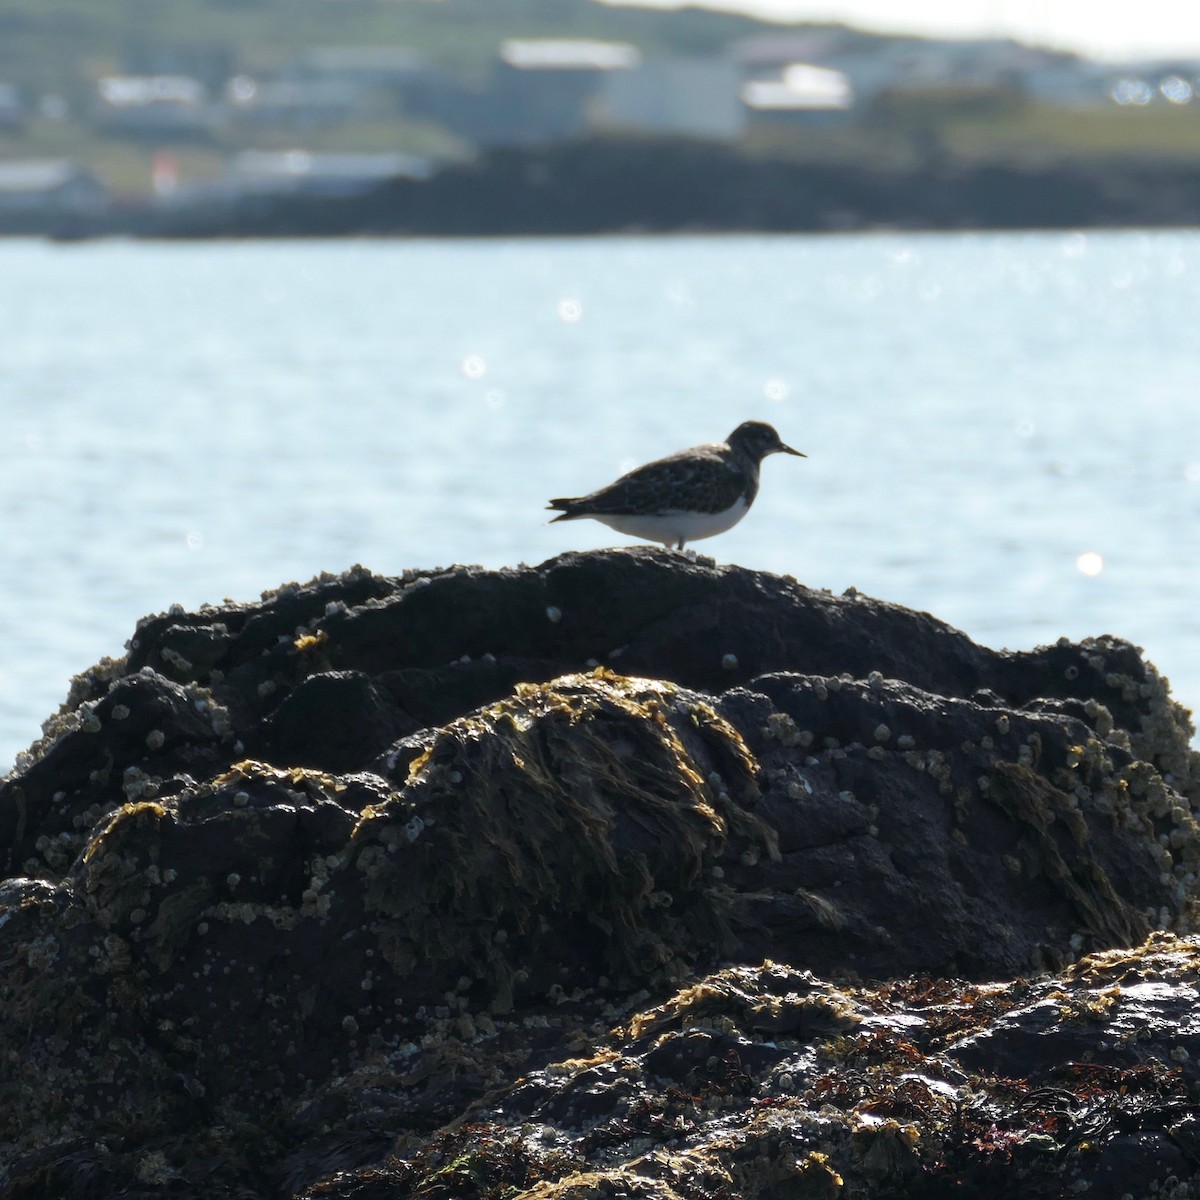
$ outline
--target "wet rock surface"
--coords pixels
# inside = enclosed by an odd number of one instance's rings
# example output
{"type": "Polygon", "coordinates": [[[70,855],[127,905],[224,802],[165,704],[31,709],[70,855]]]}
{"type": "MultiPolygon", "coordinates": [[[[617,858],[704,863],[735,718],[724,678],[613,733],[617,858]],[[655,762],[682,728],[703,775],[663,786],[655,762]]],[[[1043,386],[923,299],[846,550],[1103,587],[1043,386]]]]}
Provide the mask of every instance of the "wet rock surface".
{"type": "Polygon", "coordinates": [[[1015,653],[989,651],[926,614],[653,549],[562,556],[537,568],[440,570],[384,579],[361,569],[279,589],[258,603],[169,612],[140,622],[125,657],[89,670],[0,792],[0,1193],[6,1196],[787,1196],[1102,1195],[1185,1194],[1200,1161],[1196,909],[1200,770],[1187,715],[1134,647],[1109,637],[1015,653]]]}

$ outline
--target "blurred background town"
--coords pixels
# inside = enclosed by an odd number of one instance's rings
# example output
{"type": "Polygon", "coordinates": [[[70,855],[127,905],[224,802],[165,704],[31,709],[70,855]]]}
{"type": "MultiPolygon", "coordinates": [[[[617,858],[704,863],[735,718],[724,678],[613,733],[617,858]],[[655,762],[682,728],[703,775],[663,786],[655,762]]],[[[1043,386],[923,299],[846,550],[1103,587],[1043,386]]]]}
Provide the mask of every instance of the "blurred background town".
{"type": "Polygon", "coordinates": [[[874,34],[841,26],[772,24],[729,13],[614,7],[589,0],[191,0],[6,0],[0,15],[0,232],[264,233],[592,231],[637,228],[828,228],[1192,223],[1200,219],[1200,61],[1104,62],[1002,39],[938,40],[874,34]]]}

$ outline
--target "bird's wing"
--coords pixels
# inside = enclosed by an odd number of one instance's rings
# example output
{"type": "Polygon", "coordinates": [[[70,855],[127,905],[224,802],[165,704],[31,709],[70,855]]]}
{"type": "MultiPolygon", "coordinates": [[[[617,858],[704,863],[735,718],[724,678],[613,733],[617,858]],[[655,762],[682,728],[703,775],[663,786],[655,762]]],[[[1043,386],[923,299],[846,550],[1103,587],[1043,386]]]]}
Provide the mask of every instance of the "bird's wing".
{"type": "Polygon", "coordinates": [[[743,483],[743,474],[715,451],[700,456],[701,447],[647,464],[627,473],[610,485],[573,502],[573,510],[580,513],[593,512],[617,515],[683,507],[700,511],[721,511],[731,503],[731,494],[740,491],[743,483]]]}

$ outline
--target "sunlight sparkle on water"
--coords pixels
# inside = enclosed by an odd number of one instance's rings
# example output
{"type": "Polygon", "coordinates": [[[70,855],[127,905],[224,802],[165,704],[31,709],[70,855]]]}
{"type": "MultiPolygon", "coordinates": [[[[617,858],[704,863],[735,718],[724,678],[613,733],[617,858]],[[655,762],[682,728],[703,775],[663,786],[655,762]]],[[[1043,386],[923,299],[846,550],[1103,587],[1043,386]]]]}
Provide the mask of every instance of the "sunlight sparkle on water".
{"type": "Polygon", "coordinates": [[[481,354],[473,353],[464,358],[460,367],[462,375],[470,379],[481,379],[486,373],[488,367],[485,359],[481,354]]]}
{"type": "Polygon", "coordinates": [[[586,492],[643,463],[763,416],[812,456],[805,467],[769,466],[754,512],[725,535],[696,545],[719,562],[775,572],[839,593],[852,581],[878,598],[933,612],[983,644],[1016,649],[1107,632],[1143,646],[1184,703],[1200,712],[1194,545],[1200,506],[1200,405],[1195,404],[1196,342],[1182,316],[1200,309],[1200,231],[1081,232],[484,240],[157,243],[102,240],[77,247],[0,238],[0,276],[11,293],[55,302],[20,305],[6,331],[0,392],[9,438],[0,485],[6,528],[7,639],[0,667],[0,770],[33,739],[69,690],[71,676],[120,649],[143,614],[237,598],[360,562],[385,575],[453,560],[497,568],[633,541],[595,522],[549,525],[545,497],[586,492]]]}
{"type": "Polygon", "coordinates": [[[561,320],[567,323],[575,323],[581,321],[583,314],[583,306],[579,300],[569,297],[564,297],[557,303],[557,314],[561,320]]]}

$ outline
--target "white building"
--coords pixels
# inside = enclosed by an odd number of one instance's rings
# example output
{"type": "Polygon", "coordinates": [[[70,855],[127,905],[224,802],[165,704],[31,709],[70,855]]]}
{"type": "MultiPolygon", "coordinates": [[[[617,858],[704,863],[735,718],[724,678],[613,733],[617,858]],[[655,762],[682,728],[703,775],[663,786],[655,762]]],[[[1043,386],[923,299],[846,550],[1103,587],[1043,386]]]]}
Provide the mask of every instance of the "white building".
{"type": "Polygon", "coordinates": [[[474,128],[465,133],[484,144],[541,144],[584,135],[589,130],[591,106],[610,75],[628,72],[641,64],[641,54],[633,45],[585,39],[509,39],[502,43],[486,90],[485,103],[475,114],[474,128]]]}
{"type": "Polygon", "coordinates": [[[742,102],[753,114],[784,119],[822,120],[839,117],[849,112],[854,106],[855,92],[849,77],[843,71],[801,63],[787,65],[778,79],[750,80],[742,86],[740,94],[742,102]]]}
{"type": "Polygon", "coordinates": [[[637,65],[642,57],[633,45],[588,39],[537,38],[533,39],[507,39],[501,44],[499,58],[504,65],[518,70],[575,71],[589,72],[628,69],[637,65]]]}
{"type": "Polygon", "coordinates": [[[717,58],[674,58],[643,61],[627,70],[610,72],[605,76],[589,109],[593,127],[604,130],[638,132],[719,140],[737,140],[745,130],[745,111],[738,94],[742,74],[734,63],[717,58]]]}

